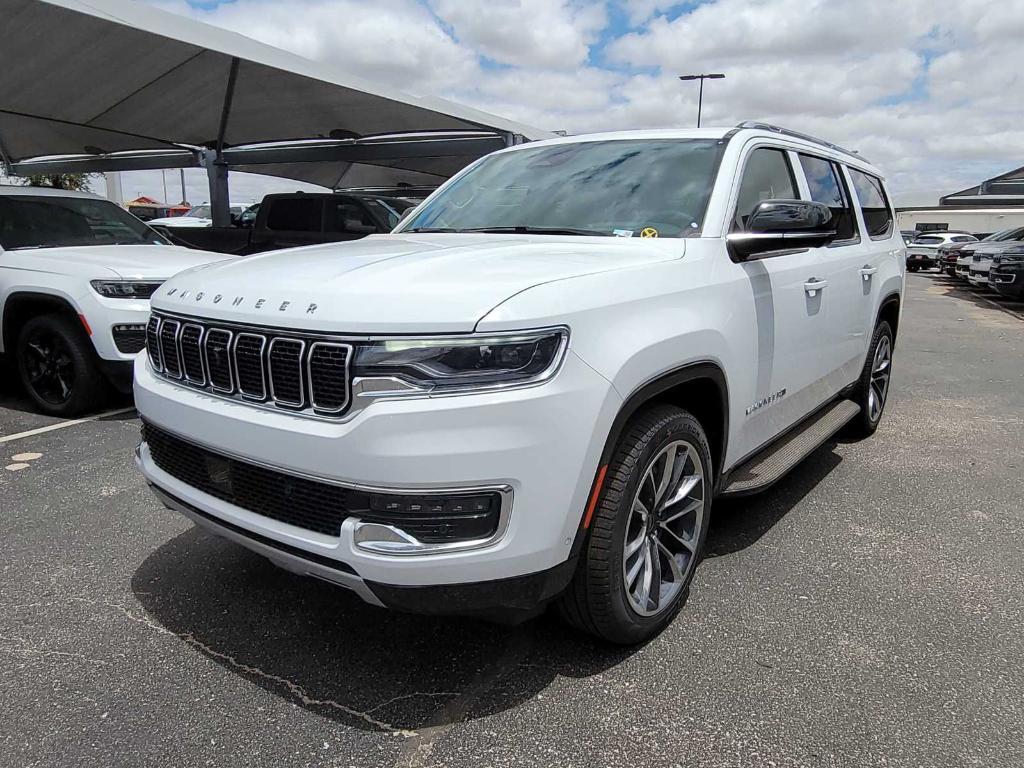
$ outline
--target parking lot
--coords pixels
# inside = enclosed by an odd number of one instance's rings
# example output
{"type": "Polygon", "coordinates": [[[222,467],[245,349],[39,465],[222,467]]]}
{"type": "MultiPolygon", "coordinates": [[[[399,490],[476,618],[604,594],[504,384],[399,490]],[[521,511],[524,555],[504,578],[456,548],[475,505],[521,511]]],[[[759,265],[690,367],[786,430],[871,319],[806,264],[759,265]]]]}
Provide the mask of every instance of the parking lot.
{"type": "Polygon", "coordinates": [[[549,617],[513,630],[474,621],[415,617],[380,611],[327,584],[286,574],[252,553],[201,532],[153,499],[132,464],[139,424],[131,410],[49,431],[33,432],[58,422],[29,413],[8,382],[0,393],[0,465],[29,465],[0,471],[0,654],[0,754],[3,765],[283,765],[380,766],[400,765],[1007,766],[1024,764],[1024,567],[1020,532],[1024,526],[1024,310],[979,296],[942,276],[911,275],[895,363],[893,395],[878,435],[862,443],[828,443],[770,492],[719,507],[688,606],[666,632],[642,648],[610,649],[571,632],[549,617]]]}

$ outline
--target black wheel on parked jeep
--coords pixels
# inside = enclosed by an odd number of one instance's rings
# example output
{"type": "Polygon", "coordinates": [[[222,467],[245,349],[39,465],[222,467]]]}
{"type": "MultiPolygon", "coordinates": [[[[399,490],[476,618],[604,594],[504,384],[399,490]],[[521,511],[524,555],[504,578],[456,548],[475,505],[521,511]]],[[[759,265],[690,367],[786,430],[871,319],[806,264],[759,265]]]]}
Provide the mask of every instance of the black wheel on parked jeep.
{"type": "Polygon", "coordinates": [[[16,348],[17,366],[21,381],[26,391],[42,412],[55,416],[70,417],[98,407],[107,393],[107,383],[98,367],[92,347],[84,332],[76,321],[61,315],[44,315],[30,320],[23,326],[18,336],[16,348]]]}
{"type": "Polygon", "coordinates": [[[861,376],[857,384],[852,399],[861,406],[861,412],[850,422],[847,431],[851,436],[862,438],[872,435],[876,430],[883,414],[889,390],[892,360],[893,336],[891,328],[887,321],[881,321],[876,327],[861,376]]]}
{"type": "Polygon", "coordinates": [[[907,271],[914,273],[918,272],[918,267],[916,266],[907,266],[907,271]]]}
{"type": "Polygon", "coordinates": [[[637,643],[654,636],[673,619],[687,599],[690,584],[704,548],[712,499],[712,465],[709,445],[700,423],[687,411],[668,405],[657,405],[644,410],[628,423],[610,461],[574,579],[559,601],[560,613],[572,626],[618,645],[637,643]]]}

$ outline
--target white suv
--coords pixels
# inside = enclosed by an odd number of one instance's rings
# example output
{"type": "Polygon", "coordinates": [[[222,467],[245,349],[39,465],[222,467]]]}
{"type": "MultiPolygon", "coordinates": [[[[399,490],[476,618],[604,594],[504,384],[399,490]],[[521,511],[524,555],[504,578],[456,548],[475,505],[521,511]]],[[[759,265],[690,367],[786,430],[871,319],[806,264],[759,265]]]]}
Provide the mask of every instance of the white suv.
{"type": "Polygon", "coordinates": [[[388,235],[257,256],[234,264],[214,265],[171,280],[154,294],[148,354],[136,363],[136,402],[145,424],[136,460],[158,496],[171,508],[289,569],[347,586],[370,603],[413,611],[527,618],[553,599],[574,625],[613,642],[639,642],[668,623],[684,601],[704,544],[713,498],[762,490],[845,425],[864,436],[875,431],[885,405],[904,280],[904,248],[880,173],[859,155],[773,126],[746,124],[736,129],[629,132],[564,138],[512,148],[485,157],[445,184],[388,235]]]}
{"type": "Polygon", "coordinates": [[[0,352],[10,357],[28,394],[43,413],[69,417],[99,406],[109,383],[127,392],[131,390],[132,363],[144,346],[150,294],[167,278],[189,267],[227,258],[221,255],[170,246],[162,236],[115,204],[92,194],[22,186],[0,186],[0,352]]]}

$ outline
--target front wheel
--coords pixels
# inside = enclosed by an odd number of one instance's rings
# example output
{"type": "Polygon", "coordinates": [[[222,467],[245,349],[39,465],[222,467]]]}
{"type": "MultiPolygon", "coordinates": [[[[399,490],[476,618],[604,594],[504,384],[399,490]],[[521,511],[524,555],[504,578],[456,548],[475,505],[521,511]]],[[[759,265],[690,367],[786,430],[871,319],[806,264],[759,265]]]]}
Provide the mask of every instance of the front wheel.
{"type": "Polygon", "coordinates": [[[20,331],[16,347],[18,372],[23,386],[40,411],[53,416],[71,417],[100,406],[107,392],[107,384],[95,361],[95,354],[88,339],[78,324],[69,318],[59,315],[45,315],[29,320],[20,331]]]}
{"type": "Polygon", "coordinates": [[[559,604],[561,615],[572,625],[609,642],[629,645],[647,640],[666,626],[684,605],[696,567],[703,551],[712,500],[712,466],[709,446],[702,426],[691,414],[674,406],[660,405],[644,410],[628,424],[609,464],[580,563],[573,580],[559,604]]]}
{"type": "Polygon", "coordinates": [[[876,430],[883,414],[889,390],[892,362],[893,336],[891,327],[887,321],[882,321],[876,327],[863,370],[852,399],[861,406],[861,413],[851,421],[848,431],[852,436],[863,438],[872,435],[876,430]]]}

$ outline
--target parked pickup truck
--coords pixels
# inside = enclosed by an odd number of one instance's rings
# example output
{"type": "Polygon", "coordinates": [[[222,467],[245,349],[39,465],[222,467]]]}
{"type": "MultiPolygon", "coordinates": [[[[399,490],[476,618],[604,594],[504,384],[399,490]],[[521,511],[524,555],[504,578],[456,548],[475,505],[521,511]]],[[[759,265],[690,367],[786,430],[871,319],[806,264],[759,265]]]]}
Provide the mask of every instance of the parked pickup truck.
{"type": "Polygon", "coordinates": [[[298,193],[268,194],[260,203],[253,221],[239,216],[239,226],[219,228],[207,225],[187,227],[176,225],[155,226],[169,239],[176,244],[209,251],[239,255],[246,255],[285,248],[358,239],[370,234],[390,232],[397,224],[403,212],[414,206],[416,201],[402,198],[363,193],[298,193]]]}
{"type": "Polygon", "coordinates": [[[0,353],[12,362],[26,391],[41,412],[58,416],[71,416],[100,407],[110,384],[126,392],[131,390],[133,359],[144,348],[150,296],[165,280],[183,270],[228,257],[170,245],[161,235],[114,203],[91,194],[21,186],[0,186],[0,353]]]}
{"type": "Polygon", "coordinates": [[[135,394],[144,429],[136,460],[159,499],[200,525],[256,551],[285,568],[349,588],[369,603],[402,610],[525,619],[553,600],[567,622],[612,643],[640,643],[668,624],[684,604],[703,551],[715,498],[762,491],[843,427],[859,438],[875,433],[887,402],[905,278],[905,249],[881,172],[856,153],[775,126],[744,124],[736,128],[641,131],[569,137],[514,147],[489,155],[446,183],[388,235],[243,259],[180,275],[155,291],[146,354],[136,360],[135,394]]]}

